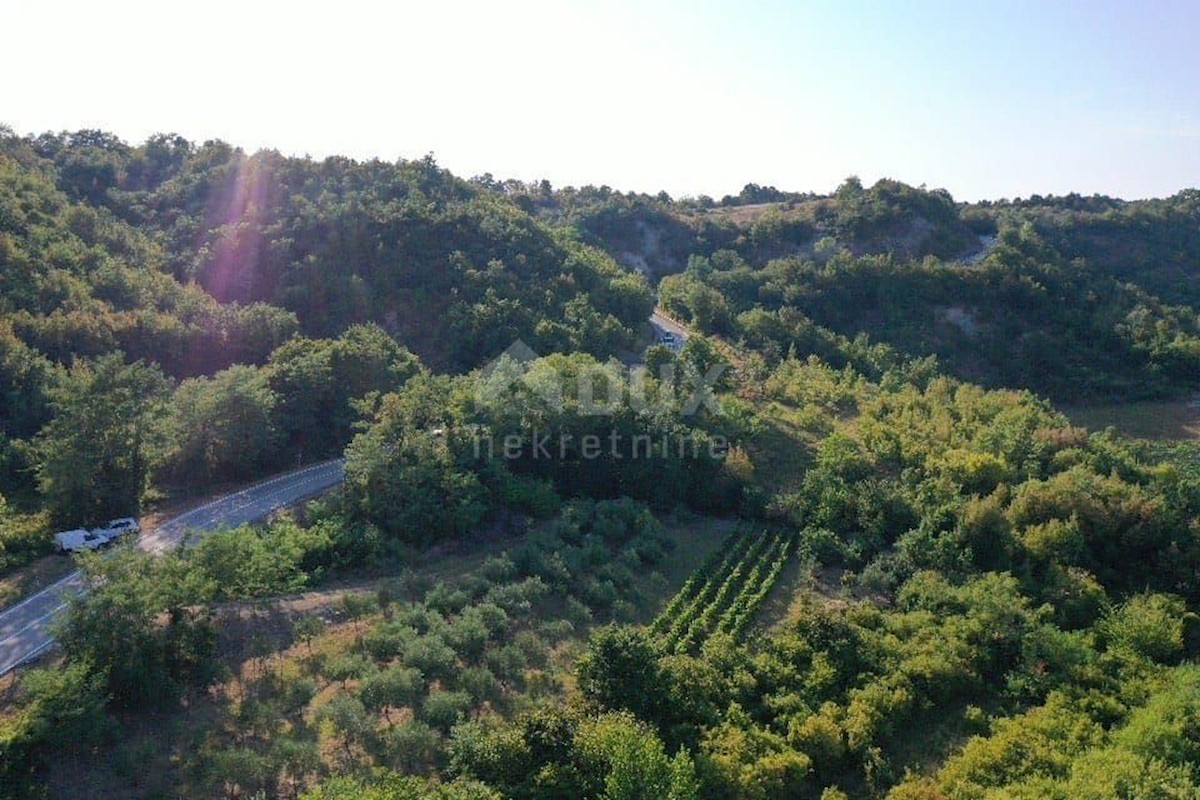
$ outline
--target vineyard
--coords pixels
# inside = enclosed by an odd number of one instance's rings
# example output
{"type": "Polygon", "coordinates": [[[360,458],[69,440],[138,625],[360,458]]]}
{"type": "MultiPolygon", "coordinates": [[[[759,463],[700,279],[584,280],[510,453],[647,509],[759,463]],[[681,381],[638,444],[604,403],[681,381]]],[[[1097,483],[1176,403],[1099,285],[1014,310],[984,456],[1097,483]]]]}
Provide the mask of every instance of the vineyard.
{"type": "Polygon", "coordinates": [[[796,536],[791,532],[742,531],[735,534],[691,576],[649,628],[668,652],[686,653],[696,649],[707,637],[717,633],[740,637],[752,620],[759,607],[773,588],[795,550],[796,536]]]}

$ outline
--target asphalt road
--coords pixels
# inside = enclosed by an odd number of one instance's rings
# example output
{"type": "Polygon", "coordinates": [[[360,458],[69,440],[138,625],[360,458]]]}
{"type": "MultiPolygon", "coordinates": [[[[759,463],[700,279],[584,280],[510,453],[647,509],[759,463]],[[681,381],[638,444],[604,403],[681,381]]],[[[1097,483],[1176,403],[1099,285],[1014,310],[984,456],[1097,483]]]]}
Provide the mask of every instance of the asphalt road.
{"type": "MultiPolygon", "coordinates": [[[[312,466],[264,481],[191,510],[160,525],[139,537],[138,546],[149,552],[162,552],[176,547],[196,533],[243,524],[263,518],[273,511],[308,496],[316,494],[341,482],[344,472],[344,461],[337,460],[312,466]]],[[[52,625],[71,598],[84,591],[82,574],[75,571],[16,605],[0,613],[0,676],[39,656],[53,644],[52,625]]]]}
{"type": "MultiPolygon", "coordinates": [[[[276,509],[329,488],[342,481],[345,462],[337,460],[312,466],[267,480],[235,493],[217,499],[174,518],[141,535],[137,545],[149,552],[162,552],[179,546],[187,536],[221,527],[235,526],[263,518],[276,509]]],[[[51,629],[55,620],[73,597],[84,591],[82,574],[75,571],[12,607],[0,612],[0,675],[36,658],[53,645],[51,629]]],[[[649,318],[658,342],[663,342],[665,332],[673,333],[678,338],[672,349],[679,350],[688,337],[687,329],[656,311],[649,318]]]]}
{"type": "Polygon", "coordinates": [[[656,343],[664,343],[664,333],[671,333],[675,335],[678,341],[675,350],[681,349],[689,334],[686,328],[664,316],[656,309],[650,317],[650,323],[655,333],[656,343]]]}

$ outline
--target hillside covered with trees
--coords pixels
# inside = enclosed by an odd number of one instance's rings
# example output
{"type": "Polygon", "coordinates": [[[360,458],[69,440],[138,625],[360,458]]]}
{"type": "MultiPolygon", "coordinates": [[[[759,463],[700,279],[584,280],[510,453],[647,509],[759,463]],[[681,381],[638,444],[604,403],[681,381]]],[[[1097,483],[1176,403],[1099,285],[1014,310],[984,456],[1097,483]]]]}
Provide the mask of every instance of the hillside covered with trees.
{"type": "Polygon", "coordinates": [[[434,162],[319,161],[159,135],[137,146],[95,131],[0,138],[0,578],[45,562],[51,531],[155,507],[322,459],[345,457],[344,484],[261,524],[217,531],[160,555],[125,546],[78,558],[89,592],[69,604],[51,657],[0,682],[0,796],[209,797],[327,800],[908,800],[1200,798],[1200,473],[1195,442],[1151,442],[1075,426],[1054,403],[1187,396],[1200,372],[1199,202],[1195,189],[1153,202],[1070,197],[961,204],[944,191],[849,179],[828,197],[752,185],[719,201],[453,176],[434,162]],[[657,306],[690,331],[676,348],[654,346],[646,320],[657,306]],[[534,351],[496,358],[518,339],[534,351]]]}
{"type": "Polygon", "coordinates": [[[1200,198],[1194,188],[1162,200],[1128,202],[1110,198],[1070,196],[967,204],[955,203],[948,193],[882,180],[868,188],[852,177],[828,197],[792,194],[753,184],[719,202],[630,194],[589,187],[551,192],[544,186],[505,185],[502,190],[549,221],[573,226],[628,267],[660,278],[660,303],[670,312],[705,331],[738,340],[776,360],[794,349],[879,375],[891,365],[935,355],[944,372],[989,386],[1027,388],[1062,402],[1100,402],[1162,397],[1192,392],[1197,372],[1196,264],[1200,261],[1200,198]]]}
{"type": "MultiPolygon", "coordinates": [[[[395,164],[287,159],[268,152],[249,156],[220,142],[197,146],[176,137],[156,137],[136,149],[98,131],[20,139],[7,133],[0,142],[0,397],[0,492],[15,510],[46,511],[55,525],[77,525],[135,511],[151,486],[242,479],[303,460],[336,455],[346,443],[356,416],[348,402],[395,387],[421,365],[452,372],[478,366],[520,339],[539,352],[584,352],[605,356],[634,348],[654,302],[648,284],[565,230],[552,229],[427,161],[395,164]]],[[[17,563],[46,547],[45,527],[16,521],[0,542],[0,563],[17,563]]]]}

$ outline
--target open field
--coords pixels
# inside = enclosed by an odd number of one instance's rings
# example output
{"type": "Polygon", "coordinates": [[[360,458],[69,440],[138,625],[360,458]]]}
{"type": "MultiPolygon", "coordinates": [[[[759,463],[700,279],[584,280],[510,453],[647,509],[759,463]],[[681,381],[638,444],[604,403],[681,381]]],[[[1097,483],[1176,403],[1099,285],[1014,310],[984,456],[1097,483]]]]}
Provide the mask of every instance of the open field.
{"type": "Polygon", "coordinates": [[[1148,401],[1113,405],[1082,407],[1066,407],[1062,409],[1074,423],[1095,431],[1112,427],[1122,434],[1133,438],[1176,440],[1189,440],[1200,439],[1200,409],[1185,401],[1148,401]]]}

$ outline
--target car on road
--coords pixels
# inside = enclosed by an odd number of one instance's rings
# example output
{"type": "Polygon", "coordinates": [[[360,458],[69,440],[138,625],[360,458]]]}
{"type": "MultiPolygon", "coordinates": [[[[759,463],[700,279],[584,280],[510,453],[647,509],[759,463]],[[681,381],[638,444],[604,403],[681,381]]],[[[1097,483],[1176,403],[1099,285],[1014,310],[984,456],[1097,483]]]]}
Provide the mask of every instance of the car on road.
{"type": "Polygon", "coordinates": [[[677,352],[681,351],[683,344],[682,337],[678,334],[671,331],[662,331],[660,339],[661,343],[672,351],[677,352]]]}
{"type": "Polygon", "coordinates": [[[119,518],[111,520],[98,528],[92,530],[95,533],[100,533],[106,535],[115,540],[129,534],[136,534],[140,532],[140,526],[136,519],[130,518],[119,518]]]}
{"type": "Polygon", "coordinates": [[[54,539],[58,552],[65,554],[99,549],[107,545],[113,540],[111,536],[97,532],[80,529],[75,529],[54,534],[54,539]]]}
{"type": "Polygon", "coordinates": [[[58,551],[65,554],[99,549],[120,540],[124,536],[140,532],[140,524],[134,518],[120,518],[111,520],[99,527],[90,530],[78,529],[56,533],[54,538],[58,551]]]}

